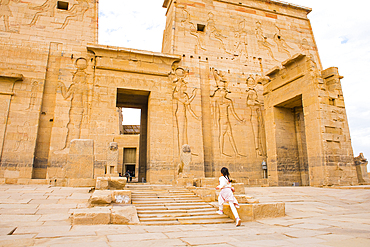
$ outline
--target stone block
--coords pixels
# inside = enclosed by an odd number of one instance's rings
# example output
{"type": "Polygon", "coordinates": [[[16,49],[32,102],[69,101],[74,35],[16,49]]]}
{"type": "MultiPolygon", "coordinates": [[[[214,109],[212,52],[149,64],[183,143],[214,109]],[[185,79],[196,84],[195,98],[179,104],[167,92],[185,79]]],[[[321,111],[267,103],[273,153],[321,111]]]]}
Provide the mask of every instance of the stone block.
{"type": "MultiPolygon", "coordinates": [[[[253,213],[253,205],[251,204],[240,204],[240,208],[237,209],[239,216],[242,221],[252,221],[254,220],[253,213]]],[[[223,207],[224,214],[235,220],[235,218],[230,208],[230,205],[225,203],[223,207]]]]}
{"type": "Polygon", "coordinates": [[[244,194],[245,192],[245,187],[244,183],[232,183],[232,187],[233,186],[235,190],[234,194],[244,194]]]}
{"type": "Polygon", "coordinates": [[[115,191],[111,191],[112,199],[113,202],[119,204],[131,204],[131,191],[129,190],[113,190],[115,191]]]}
{"type": "Polygon", "coordinates": [[[110,204],[112,201],[112,192],[108,190],[96,190],[92,195],[89,200],[92,205],[101,204],[110,204]]]}
{"type": "Polygon", "coordinates": [[[95,179],[87,178],[71,178],[67,180],[67,183],[69,187],[94,187],[96,183],[96,181],[95,179]]]}
{"type": "Polygon", "coordinates": [[[277,217],[281,217],[285,216],[285,203],[263,203],[259,204],[252,204],[253,206],[253,211],[254,219],[273,218],[277,217]]]}
{"type": "Polygon", "coordinates": [[[108,177],[99,177],[96,179],[96,183],[95,188],[97,190],[107,190],[109,186],[108,179],[108,177]]]}
{"type": "Polygon", "coordinates": [[[219,182],[218,178],[214,177],[215,178],[201,178],[201,187],[216,188],[218,186],[219,182]]]}
{"type": "Polygon", "coordinates": [[[139,222],[138,216],[137,215],[137,211],[135,206],[120,206],[116,207],[113,207],[111,210],[111,224],[138,224],[139,222]]]}
{"type": "Polygon", "coordinates": [[[66,169],[66,178],[94,178],[94,140],[76,139],[71,141],[70,146],[67,162],[66,169]]]}
{"type": "Polygon", "coordinates": [[[96,208],[80,209],[75,209],[72,214],[71,216],[72,224],[75,225],[91,225],[106,224],[110,224],[111,220],[111,212],[109,208],[105,208],[95,207],[96,208]]]}
{"type": "Polygon", "coordinates": [[[196,188],[191,191],[194,193],[198,196],[203,200],[207,202],[213,202],[217,200],[216,191],[216,189],[214,188],[196,188]]]}
{"type": "Polygon", "coordinates": [[[120,190],[124,189],[125,186],[127,182],[127,179],[123,177],[112,177],[108,179],[108,185],[109,189],[113,189],[120,190]]]}
{"type": "Polygon", "coordinates": [[[176,185],[179,186],[187,187],[188,186],[193,186],[194,182],[194,179],[192,178],[178,178],[176,181],[176,185]]]}
{"type": "Polygon", "coordinates": [[[234,196],[237,200],[239,204],[244,204],[249,202],[247,201],[252,199],[252,198],[251,196],[243,195],[234,195],[234,196]]]}
{"type": "MultiPolygon", "coordinates": [[[[265,203],[261,204],[240,204],[240,208],[238,209],[237,209],[239,216],[240,217],[242,221],[250,221],[267,218],[272,218],[281,217],[285,216],[285,203],[265,203]]],[[[223,210],[226,215],[235,220],[235,217],[234,217],[229,205],[228,204],[224,204],[223,210]]]]}

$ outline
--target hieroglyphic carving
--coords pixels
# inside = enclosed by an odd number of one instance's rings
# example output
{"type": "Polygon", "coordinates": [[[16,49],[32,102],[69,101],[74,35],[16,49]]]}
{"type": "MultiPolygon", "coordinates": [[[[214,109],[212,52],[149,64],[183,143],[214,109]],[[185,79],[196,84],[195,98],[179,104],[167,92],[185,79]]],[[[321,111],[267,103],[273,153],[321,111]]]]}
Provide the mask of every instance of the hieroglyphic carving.
{"type": "Polygon", "coordinates": [[[30,100],[28,108],[25,110],[31,110],[36,106],[37,102],[38,83],[37,81],[34,81],[32,84],[30,98],[30,100]]]}
{"type": "Polygon", "coordinates": [[[207,29],[209,33],[209,38],[212,40],[218,41],[221,45],[221,48],[227,53],[231,54],[231,52],[227,51],[224,40],[224,39],[228,38],[226,36],[222,35],[221,31],[217,28],[215,22],[214,18],[214,14],[211,12],[209,12],[208,15],[207,25],[207,29]]]}
{"type": "Polygon", "coordinates": [[[68,131],[67,134],[64,149],[68,147],[72,139],[80,139],[80,133],[81,125],[83,118],[87,113],[87,109],[88,101],[87,103],[88,95],[88,89],[86,83],[87,77],[87,73],[84,71],[87,67],[87,60],[84,58],[78,58],[75,63],[77,70],[74,74],[72,79],[72,83],[67,90],[66,86],[61,82],[59,82],[58,86],[64,99],[70,98],[71,102],[69,113],[69,120],[67,126],[68,131]]]}
{"type": "Polygon", "coordinates": [[[260,21],[257,21],[256,24],[256,32],[255,32],[257,40],[258,46],[262,49],[268,50],[267,51],[268,55],[274,60],[277,61],[274,56],[271,48],[273,45],[266,40],[268,39],[264,34],[262,29],[262,25],[260,21]]]}
{"type": "MultiPolygon", "coordinates": [[[[9,32],[17,32],[15,31],[10,29],[9,17],[13,17],[12,13],[9,6],[11,0],[5,0],[0,0],[0,19],[2,16],[4,23],[4,31],[9,32]]],[[[21,0],[12,0],[13,1],[17,3],[21,0]]]]}
{"type": "Polygon", "coordinates": [[[281,32],[280,28],[276,25],[275,26],[277,30],[277,33],[275,33],[274,38],[275,43],[277,44],[278,50],[280,52],[287,54],[289,58],[291,55],[289,49],[292,49],[286,42],[283,37],[281,33],[281,32]]]}
{"type": "Polygon", "coordinates": [[[191,16],[189,12],[184,8],[180,8],[182,12],[183,17],[180,17],[180,23],[185,25],[184,30],[185,32],[186,30],[186,25],[188,25],[190,30],[190,34],[196,38],[197,42],[197,47],[198,47],[203,50],[207,50],[203,47],[202,43],[203,43],[201,36],[199,32],[197,32],[197,27],[191,20],[191,16]]]}
{"type": "Polygon", "coordinates": [[[83,21],[83,17],[85,13],[89,8],[89,4],[88,4],[87,0],[77,0],[77,3],[73,5],[71,9],[68,11],[68,15],[65,19],[64,23],[62,25],[59,29],[63,29],[68,25],[71,20],[79,21],[83,21]]]}
{"type": "Polygon", "coordinates": [[[57,4],[57,0],[46,0],[42,5],[33,7],[30,7],[30,9],[38,11],[34,16],[30,24],[28,25],[32,26],[35,25],[40,18],[41,16],[54,17],[55,13],[56,6],[57,4]]]}
{"type": "Polygon", "coordinates": [[[263,117],[261,112],[262,108],[261,104],[258,98],[258,94],[256,90],[257,83],[260,79],[259,77],[255,78],[251,75],[247,80],[247,106],[250,111],[250,120],[252,127],[254,138],[255,147],[257,155],[261,156],[265,156],[266,154],[265,148],[263,144],[264,142],[263,138],[264,136],[264,124],[263,117]]]}
{"type": "Polygon", "coordinates": [[[224,146],[225,148],[225,136],[227,136],[235,154],[239,156],[245,156],[238,152],[235,140],[233,135],[232,128],[230,120],[230,115],[233,115],[238,122],[244,122],[244,120],[239,117],[235,110],[233,100],[227,97],[229,92],[227,88],[228,82],[224,74],[220,71],[216,70],[212,67],[214,78],[216,82],[217,88],[210,96],[213,100],[214,104],[212,108],[215,119],[216,124],[217,123],[219,131],[219,146],[221,154],[229,157],[233,157],[230,155],[225,153],[224,146]]]}
{"type": "Polygon", "coordinates": [[[241,62],[246,62],[248,58],[248,42],[247,37],[248,39],[248,34],[246,30],[246,20],[244,19],[238,23],[238,31],[237,29],[234,33],[236,40],[234,47],[234,55],[240,56],[239,57],[241,62]]]}
{"type": "Polygon", "coordinates": [[[184,144],[189,144],[188,135],[188,117],[189,113],[194,118],[197,120],[201,120],[195,113],[192,108],[191,104],[197,94],[197,88],[193,89],[190,97],[188,93],[187,82],[184,80],[188,73],[189,72],[182,68],[175,68],[173,72],[170,74],[170,78],[175,85],[173,92],[173,99],[175,103],[175,114],[177,130],[178,140],[178,147],[181,148],[184,144]]]}

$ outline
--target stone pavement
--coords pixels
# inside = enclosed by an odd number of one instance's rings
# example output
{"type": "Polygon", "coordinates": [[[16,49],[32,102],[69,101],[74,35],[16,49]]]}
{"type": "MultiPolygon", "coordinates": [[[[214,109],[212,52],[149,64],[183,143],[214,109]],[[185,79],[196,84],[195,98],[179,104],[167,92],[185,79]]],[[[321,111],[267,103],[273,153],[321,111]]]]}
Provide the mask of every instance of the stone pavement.
{"type": "Polygon", "coordinates": [[[260,220],[255,222],[244,222],[241,227],[236,228],[233,224],[201,225],[152,226],[130,225],[71,226],[68,220],[70,209],[87,207],[87,201],[90,196],[88,188],[67,188],[39,186],[0,185],[0,246],[95,246],[142,246],[146,247],[155,246],[214,246],[218,247],[231,246],[238,247],[244,246],[350,246],[370,246],[370,189],[338,189],[303,187],[246,188],[246,193],[257,198],[262,202],[286,202],[286,217],[260,220]]]}

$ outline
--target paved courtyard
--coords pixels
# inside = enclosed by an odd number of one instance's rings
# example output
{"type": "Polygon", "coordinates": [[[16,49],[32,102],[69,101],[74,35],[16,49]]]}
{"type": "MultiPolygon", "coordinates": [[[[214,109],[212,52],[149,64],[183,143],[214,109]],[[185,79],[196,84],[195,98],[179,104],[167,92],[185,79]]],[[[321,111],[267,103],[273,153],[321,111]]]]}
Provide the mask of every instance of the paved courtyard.
{"type": "Polygon", "coordinates": [[[71,226],[68,220],[70,209],[85,207],[90,196],[88,188],[68,188],[41,186],[0,185],[0,246],[90,246],[142,246],[146,247],[155,246],[214,246],[218,247],[270,246],[357,246],[370,246],[370,187],[356,187],[359,189],[340,189],[301,187],[246,188],[246,193],[257,198],[262,202],[286,202],[286,217],[260,220],[255,222],[243,222],[241,227],[236,228],[233,224],[207,225],[144,226],[136,225],[121,225],[71,226]]]}

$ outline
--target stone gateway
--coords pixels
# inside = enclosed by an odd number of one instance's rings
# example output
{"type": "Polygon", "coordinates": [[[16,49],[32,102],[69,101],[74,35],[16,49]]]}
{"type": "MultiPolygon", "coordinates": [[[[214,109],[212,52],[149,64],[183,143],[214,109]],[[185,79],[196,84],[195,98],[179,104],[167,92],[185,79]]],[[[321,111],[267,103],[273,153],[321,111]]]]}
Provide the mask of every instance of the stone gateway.
{"type": "Polygon", "coordinates": [[[357,175],[338,68],[323,69],[308,16],[312,9],[274,0],[164,0],[167,18],[161,53],[100,45],[97,43],[98,23],[98,0],[24,0],[20,1],[2,1],[0,8],[0,64],[0,183],[15,184],[33,184],[38,183],[73,186],[95,186],[97,177],[116,177],[128,171],[136,179],[156,184],[175,184],[180,180],[196,182],[218,176],[221,167],[227,166],[238,183],[253,186],[290,186],[295,185],[312,186],[353,185],[366,182],[368,177],[357,175]],[[122,111],[124,107],[141,109],[141,126],[122,126],[122,111]]]}

